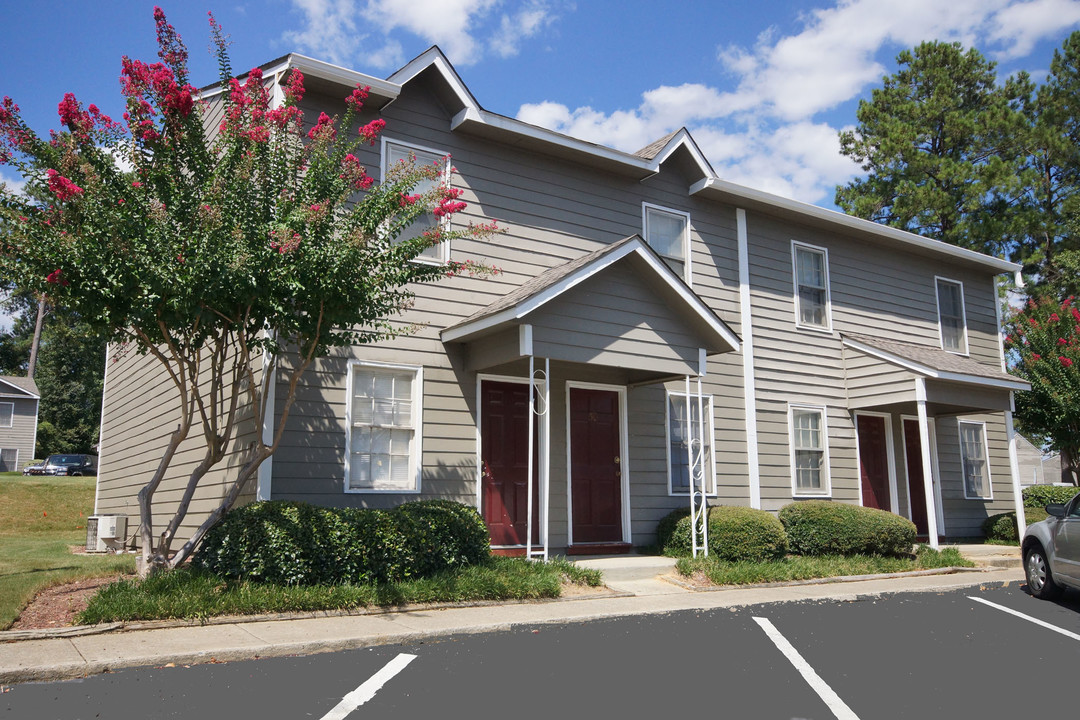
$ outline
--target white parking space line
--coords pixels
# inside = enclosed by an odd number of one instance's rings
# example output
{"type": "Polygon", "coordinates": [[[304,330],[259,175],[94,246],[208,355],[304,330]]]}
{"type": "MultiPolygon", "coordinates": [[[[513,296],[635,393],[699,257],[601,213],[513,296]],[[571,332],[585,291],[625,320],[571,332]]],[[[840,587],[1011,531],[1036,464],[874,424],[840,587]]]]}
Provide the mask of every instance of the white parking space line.
{"type": "Polygon", "coordinates": [[[384,684],[401,672],[410,662],[416,659],[415,655],[402,653],[396,656],[374,675],[346,696],[329,712],[320,720],[343,720],[352,712],[361,705],[372,699],[378,690],[382,688],[384,684]]]}
{"type": "Polygon", "coordinates": [[[1029,616],[1004,606],[991,602],[979,597],[968,596],[970,599],[1023,619],[1076,640],[1080,641],[1080,634],[1074,633],[1046,622],[1029,616]]]}
{"type": "Polygon", "coordinates": [[[810,686],[820,697],[838,720],[859,720],[858,716],[852,711],[776,628],[768,619],[760,617],[753,617],[754,621],[759,625],[774,644],[792,664],[810,686]]]}

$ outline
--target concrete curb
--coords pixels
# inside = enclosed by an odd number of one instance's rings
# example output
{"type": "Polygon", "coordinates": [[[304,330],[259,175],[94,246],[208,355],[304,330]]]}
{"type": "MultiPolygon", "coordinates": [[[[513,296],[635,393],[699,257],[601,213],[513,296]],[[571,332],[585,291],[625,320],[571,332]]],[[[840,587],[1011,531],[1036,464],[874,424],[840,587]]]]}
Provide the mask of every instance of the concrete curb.
{"type": "Polygon", "coordinates": [[[915,577],[975,572],[990,572],[1004,568],[997,567],[973,567],[950,566],[944,568],[863,575],[835,576],[802,580],[770,582],[740,585],[702,586],[686,582],[673,575],[661,576],[663,580],[693,592],[728,592],[743,589],[790,587],[857,582],[873,580],[894,579],[906,577],[915,577]]]}

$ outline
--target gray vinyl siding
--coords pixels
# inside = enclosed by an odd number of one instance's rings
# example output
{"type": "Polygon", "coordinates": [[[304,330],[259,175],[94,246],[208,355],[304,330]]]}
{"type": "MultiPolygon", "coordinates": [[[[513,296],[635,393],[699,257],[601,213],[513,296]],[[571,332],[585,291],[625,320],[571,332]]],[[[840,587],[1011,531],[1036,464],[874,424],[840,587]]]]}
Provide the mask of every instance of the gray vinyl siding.
{"type": "Polygon", "coordinates": [[[36,429],[38,410],[38,399],[29,397],[12,394],[0,394],[0,403],[10,403],[12,407],[12,422],[11,427],[4,426],[0,428],[0,450],[17,450],[17,455],[14,466],[10,470],[19,471],[34,458],[36,429]]]}
{"type": "MultiPolygon", "coordinates": [[[[829,232],[755,212],[748,212],[748,237],[755,347],[755,379],[758,398],[758,426],[763,508],[773,510],[791,501],[790,436],[787,420],[788,403],[827,406],[831,498],[859,503],[859,474],[852,410],[914,401],[914,375],[843,347],[840,333],[856,333],[940,348],[935,275],[963,282],[970,358],[1000,369],[993,278],[985,271],[976,271],[944,258],[933,258],[841,232],[829,232]],[[791,247],[793,239],[827,249],[831,332],[796,328],[791,247]]],[[[1012,501],[1011,481],[1002,415],[997,414],[993,426],[1002,438],[989,444],[996,506],[1012,501]]],[[[946,517],[956,518],[946,532],[978,534],[976,517],[984,517],[984,503],[964,500],[962,493],[944,500],[946,517]]],[[[951,451],[939,446],[944,489],[959,482],[959,469],[944,461],[951,451]]],[[[953,442],[944,427],[951,424],[955,436],[955,419],[940,418],[938,431],[943,446],[953,442]]],[[[956,388],[928,383],[940,396],[956,399],[956,388]]],[[[903,469],[902,445],[895,443],[898,471],[903,469]]],[[[964,391],[985,400],[983,392],[964,391]]],[[[898,491],[904,486],[898,474],[898,491]]]]}
{"type": "MultiPolygon", "coordinates": [[[[111,345],[106,368],[98,475],[96,514],[126,514],[129,519],[129,539],[137,536],[139,519],[138,493],[154,475],[164,451],[181,418],[178,392],[159,361],[150,355],[139,355],[132,347],[123,352],[111,345]]],[[[248,407],[242,404],[238,410],[238,420],[230,451],[222,462],[203,479],[180,528],[174,548],[178,548],[220,502],[247,456],[247,450],[257,438],[248,407]]],[[[184,492],[188,476],[204,457],[205,449],[201,427],[197,417],[187,438],[180,446],[163,481],[155,494],[153,507],[156,536],[170,520],[184,492]]],[[[237,502],[242,504],[254,498],[255,488],[252,482],[237,502]]],[[[257,382],[262,373],[260,364],[256,371],[257,382]]]]}

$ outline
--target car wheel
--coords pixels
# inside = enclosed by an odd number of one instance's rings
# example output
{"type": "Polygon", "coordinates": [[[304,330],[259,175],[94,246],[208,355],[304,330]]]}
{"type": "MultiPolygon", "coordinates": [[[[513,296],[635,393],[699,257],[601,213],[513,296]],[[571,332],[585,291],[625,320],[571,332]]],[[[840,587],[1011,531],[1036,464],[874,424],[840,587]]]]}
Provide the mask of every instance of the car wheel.
{"type": "Polygon", "coordinates": [[[1063,590],[1053,579],[1052,573],[1043,548],[1038,544],[1034,544],[1026,550],[1024,558],[1025,573],[1029,590],[1033,596],[1045,600],[1051,600],[1061,596],[1063,590]]]}

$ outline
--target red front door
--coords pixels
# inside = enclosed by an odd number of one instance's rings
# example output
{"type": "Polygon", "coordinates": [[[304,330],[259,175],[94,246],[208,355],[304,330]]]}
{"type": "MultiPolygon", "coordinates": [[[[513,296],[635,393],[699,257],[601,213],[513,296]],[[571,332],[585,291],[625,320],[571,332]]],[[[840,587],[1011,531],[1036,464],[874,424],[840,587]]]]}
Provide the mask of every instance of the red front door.
{"type": "Polygon", "coordinates": [[[891,510],[889,487],[889,462],[887,450],[887,435],[885,417],[859,414],[856,419],[863,506],[886,510],[891,510]]]}
{"type": "Polygon", "coordinates": [[[616,391],[580,388],[570,388],[570,433],[572,525],[573,543],[617,543],[623,541],[619,395],[616,391]]]}
{"type": "Polygon", "coordinates": [[[911,519],[916,526],[918,535],[923,536],[928,536],[928,528],[924,482],[919,424],[916,420],[904,419],[904,437],[907,478],[909,490],[911,519]]]}
{"type": "MultiPolygon", "coordinates": [[[[481,495],[482,515],[488,527],[492,546],[510,546],[525,545],[528,509],[528,419],[529,408],[528,385],[524,383],[482,381],[481,394],[481,495]]],[[[536,460],[539,442],[534,442],[533,509],[532,544],[539,544],[539,485],[536,460]]]]}

